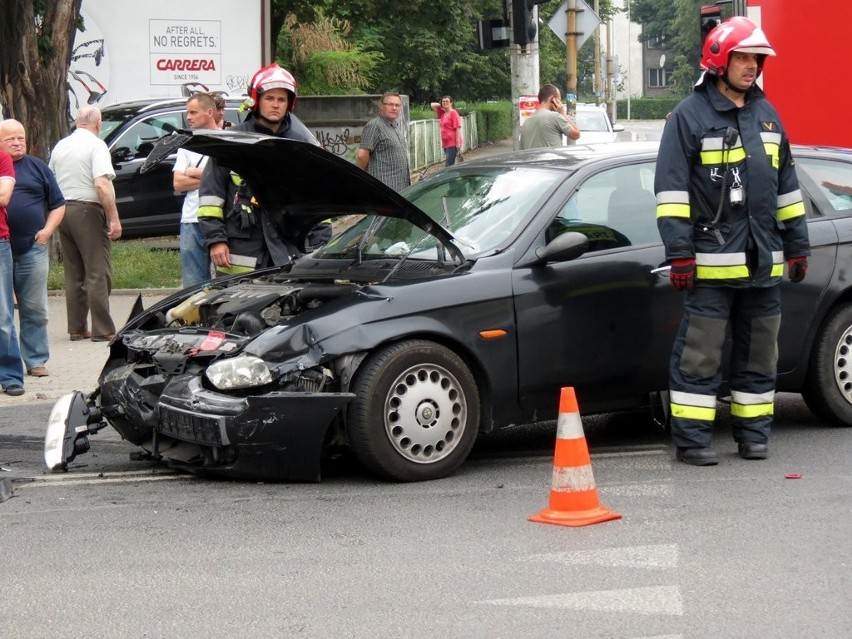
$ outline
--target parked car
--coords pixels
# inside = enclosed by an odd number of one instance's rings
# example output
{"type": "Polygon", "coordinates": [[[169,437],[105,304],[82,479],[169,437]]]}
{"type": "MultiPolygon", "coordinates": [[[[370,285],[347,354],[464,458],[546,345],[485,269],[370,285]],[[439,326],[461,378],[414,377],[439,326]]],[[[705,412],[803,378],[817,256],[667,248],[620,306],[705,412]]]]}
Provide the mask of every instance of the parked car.
{"type": "Polygon", "coordinates": [[[604,107],[592,104],[578,103],[576,107],[575,121],[581,133],[578,144],[594,144],[616,142],[618,133],[624,131],[624,126],[620,124],[613,125],[604,107]]]}
{"type": "MultiPolygon", "coordinates": [[[[140,174],[139,170],[156,140],[177,130],[190,128],[185,116],[186,97],[162,100],[148,99],[114,104],[103,108],[101,136],[109,148],[116,175],[114,182],[118,208],[122,223],[122,235],[125,239],[178,234],[184,194],[173,191],[172,174],[176,153],[171,155],[147,174],[140,174]]],[[[239,108],[245,97],[231,97],[226,99],[226,119],[233,124],[239,123],[243,118],[239,108]]]]}
{"type": "MultiPolygon", "coordinates": [[[[67,394],[54,406],[47,432],[45,458],[49,468],[60,469],[89,446],[89,435],[110,424],[132,444],[187,470],[255,479],[319,480],[323,453],[347,446],[378,476],[403,481],[435,479],[454,472],[467,457],[478,435],[516,424],[556,418],[560,387],[574,386],[583,415],[665,406],[669,353],[681,317],[682,293],[671,288],[656,227],[653,185],[657,144],[626,143],[534,150],[460,164],[413,185],[402,197],[350,163],[314,146],[241,133],[189,134],[187,147],[239,169],[262,202],[281,212],[280,222],[304,232],[319,219],[345,215],[353,222],[323,247],[287,266],[214,281],[179,293],[135,314],[114,340],[95,392],[67,394]]],[[[779,343],[778,390],[800,392],[820,419],[852,425],[852,279],[852,155],[850,151],[798,147],[794,152],[805,198],[813,253],[805,282],[784,285],[784,312],[779,343]]]]}

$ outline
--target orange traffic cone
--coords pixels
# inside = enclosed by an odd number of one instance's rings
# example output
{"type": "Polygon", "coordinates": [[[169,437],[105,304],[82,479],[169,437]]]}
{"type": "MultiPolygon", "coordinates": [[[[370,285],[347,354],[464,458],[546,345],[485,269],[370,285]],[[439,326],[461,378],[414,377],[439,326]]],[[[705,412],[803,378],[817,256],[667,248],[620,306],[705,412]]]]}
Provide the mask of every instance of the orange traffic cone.
{"type": "Polygon", "coordinates": [[[563,387],[561,391],[556,445],[549,506],[536,515],[530,516],[529,521],[576,527],[622,518],[620,514],[611,512],[600,504],[592,470],[591,462],[573,387],[563,387]]]}

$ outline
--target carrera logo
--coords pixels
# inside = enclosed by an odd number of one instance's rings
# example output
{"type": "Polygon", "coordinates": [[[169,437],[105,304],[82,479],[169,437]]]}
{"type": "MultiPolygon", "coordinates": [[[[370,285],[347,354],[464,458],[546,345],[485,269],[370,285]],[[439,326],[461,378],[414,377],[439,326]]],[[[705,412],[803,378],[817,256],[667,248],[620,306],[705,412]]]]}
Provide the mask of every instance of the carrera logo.
{"type": "Polygon", "coordinates": [[[214,60],[198,59],[161,59],[156,62],[156,70],[165,71],[215,71],[216,68],[214,60]]]}

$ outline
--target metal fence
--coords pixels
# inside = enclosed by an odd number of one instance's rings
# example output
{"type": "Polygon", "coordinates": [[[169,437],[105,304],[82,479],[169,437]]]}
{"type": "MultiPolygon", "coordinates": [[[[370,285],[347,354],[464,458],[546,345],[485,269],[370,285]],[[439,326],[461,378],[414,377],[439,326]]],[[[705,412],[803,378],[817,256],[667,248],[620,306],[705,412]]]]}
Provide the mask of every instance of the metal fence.
{"type": "MultiPolygon", "coordinates": [[[[410,170],[416,171],[426,168],[434,164],[444,162],[444,154],[441,143],[439,123],[438,119],[411,121],[408,126],[409,142],[410,170]]],[[[477,125],[475,114],[470,114],[462,117],[463,146],[461,152],[477,147],[479,143],[477,125]]]]}

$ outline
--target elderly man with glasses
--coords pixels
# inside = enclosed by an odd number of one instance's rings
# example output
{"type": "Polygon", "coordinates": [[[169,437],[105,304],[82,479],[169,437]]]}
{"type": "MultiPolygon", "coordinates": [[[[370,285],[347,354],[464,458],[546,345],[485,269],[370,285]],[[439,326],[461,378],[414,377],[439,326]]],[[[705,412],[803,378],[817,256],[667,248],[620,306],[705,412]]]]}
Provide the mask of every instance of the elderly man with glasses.
{"type": "Polygon", "coordinates": [[[362,130],[361,140],[357,154],[358,163],[361,168],[398,192],[410,185],[410,180],[408,146],[405,125],[400,116],[402,111],[402,98],[398,92],[385,92],[382,97],[379,115],[368,122],[362,130]]]}

